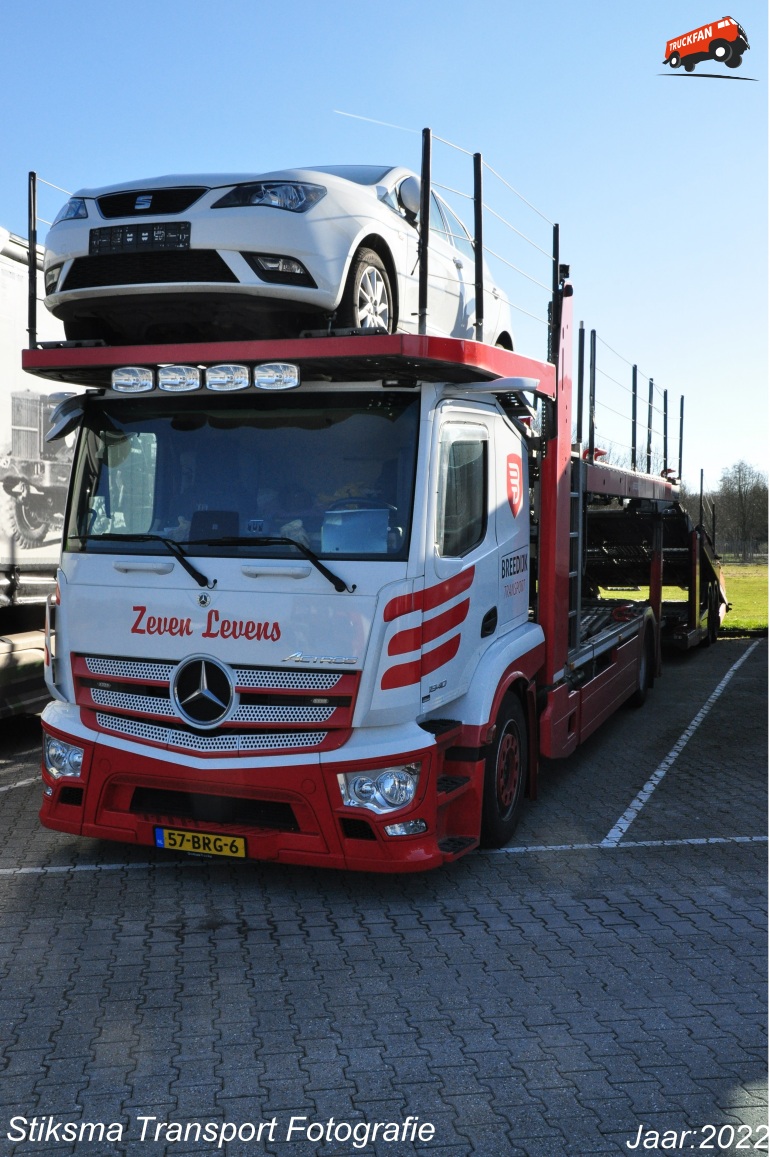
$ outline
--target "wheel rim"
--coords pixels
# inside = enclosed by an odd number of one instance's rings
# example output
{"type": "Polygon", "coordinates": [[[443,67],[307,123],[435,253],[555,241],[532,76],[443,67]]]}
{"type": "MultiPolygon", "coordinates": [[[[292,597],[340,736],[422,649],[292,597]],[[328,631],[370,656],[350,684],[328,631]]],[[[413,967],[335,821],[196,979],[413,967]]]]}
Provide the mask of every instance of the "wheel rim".
{"type": "Polygon", "coordinates": [[[357,305],[358,321],[360,327],[365,328],[381,327],[389,330],[390,314],[388,296],[386,284],[381,272],[372,266],[367,266],[363,271],[359,285],[357,305]]]}
{"type": "Polygon", "coordinates": [[[496,791],[498,806],[501,814],[504,818],[510,811],[514,804],[521,775],[521,753],[518,730],[512,726],[505,731],[499,744],[496,772],[496,791]]]}

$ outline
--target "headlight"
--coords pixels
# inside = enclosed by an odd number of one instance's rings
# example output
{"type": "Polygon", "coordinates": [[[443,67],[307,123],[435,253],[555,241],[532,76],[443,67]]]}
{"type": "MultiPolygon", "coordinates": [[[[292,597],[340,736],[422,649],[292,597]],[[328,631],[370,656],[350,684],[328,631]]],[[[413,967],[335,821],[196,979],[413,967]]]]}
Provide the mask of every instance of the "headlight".
{"type": "Polygon", "coordinates": [[[46,769],[49,775],[56,779],[63,777],[77,777],[81,775],[84,750],[57,738],[46,736],[44,743],[44,757],[46,769]]]}
{"type": "Polygon", "coordinates": [[[85,218],[88,216],[87,208],[85,200],[77,197],[73,197],[67,202],[59,212],[52,223],[52,227],[62,221],[67,220],[85,218]]]}
{"type": "Polygon", "coordinates": [[[347,772],[337,775],[343,801],[346,806],[363,807],[379,814],[406,807],[415,797],[422,765],[418,762],[398,767],[388,768],[377,773],[347,772]]]}
{"type": "Polygon", "coordinates": [[[212,208],[224,208],[250,206],[267,206],[300,213],[306,212],[326,195],[325,187],[313,184],[292,182],[269,181],[236,186],[213,204],[212,208]]]}

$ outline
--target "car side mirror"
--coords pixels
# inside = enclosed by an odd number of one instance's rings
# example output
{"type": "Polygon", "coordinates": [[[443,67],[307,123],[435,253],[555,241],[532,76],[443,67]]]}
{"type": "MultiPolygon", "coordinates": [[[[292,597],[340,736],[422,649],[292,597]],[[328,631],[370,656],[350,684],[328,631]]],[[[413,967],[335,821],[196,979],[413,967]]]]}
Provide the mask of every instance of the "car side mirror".
{"type": "Polygon", "coordinates": [[[420,209],[420,182],[416,177],[410,176],[405,179],[399,186],[397,196],[399,204],[409,219],[413,222],[417,219],[420,209]]]}

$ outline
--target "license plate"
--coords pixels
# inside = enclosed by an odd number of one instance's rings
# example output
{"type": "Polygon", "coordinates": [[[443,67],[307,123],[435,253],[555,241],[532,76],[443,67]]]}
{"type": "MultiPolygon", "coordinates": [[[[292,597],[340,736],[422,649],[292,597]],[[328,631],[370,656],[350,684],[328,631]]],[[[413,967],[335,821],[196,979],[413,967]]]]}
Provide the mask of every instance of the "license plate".
{"type": "Polygon", "coordinates": [[[156,847],[192,853],[239,858],[246,858],[246,841],[243,837],[156,827],[154,831],[156,847]]]}
{"type": "Polygon", "coordinates": [[[137,224],[101,227],[90,230],[89,241],[89,255],[104,255],[131,252],[140,252],[164,250],[185,250],[190,248],[191,222],[170,222],[154,223],[142,222],[137,224]]]}

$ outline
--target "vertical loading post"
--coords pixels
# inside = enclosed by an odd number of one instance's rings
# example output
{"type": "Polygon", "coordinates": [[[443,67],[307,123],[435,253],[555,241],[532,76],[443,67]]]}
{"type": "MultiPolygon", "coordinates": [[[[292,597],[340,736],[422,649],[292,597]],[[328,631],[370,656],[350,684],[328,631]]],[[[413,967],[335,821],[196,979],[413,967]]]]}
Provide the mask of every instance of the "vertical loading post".
{"type": "Polygon", "coordinates": [[[654,384],[653,379],[649,378],[648,408],[648,420],[647,435],[646,458],[646,473],[651,475],[652,467],[652,432],[653,416],[654,384]]]}
{"type": "Polygon", "coordinates": [[[684,396],[680,396],[680,409],[679,432],[678,472],[678,477],[681,482],[682,478],[683,460],[683,432],[684,410],[684,396]]]}
{"type": "Polygon", "coordinates": [[[593,462],[595,458],[595,419],[596,397],[596,330],[592,329],[590,333],[589,391],[589,434],[588,457],[589,461],[593,462]]]}
{"type": "Polygon", "coordinates": [[[584,325],[582,320],[579,325],[578,342],[578,371],[577,394],[576,439],[578,448],[582,445],[583,429],[584,385],[585,334],[584,325]]]}
{"type": "Polygon", "coordinates": [[[637,469],[637,447],[638,395],[638,369],[636,365],[632,366],[632,420],[631,443],[631,466],[634,471],[637,469]]]}
{"type": "Polygon", "coordinates": [[[428,292],[428,260],[430,220],[431,174],[431,158],[432,136],[430,127],[422,130],[422,147],[420,209],[418,304],[418,334],[427,334],[428,292]]]}
{"type": "Polygon", "coordinates": [[[476,341],[483,342],[484,309],[483,242],[482,160],[481,153],[474,153],[473,158],[474,186],[474,234],[475,320],[474,324],[476,341]]]}
{"type": "Polygon", "coordinates": [[[28,243],[29,247],[28,256],[28,349],[35,349],[37,345],[37,323],[36,319],[37,309],[37,181],[35,172],[29,172],[28,183],[28,243]]]}

